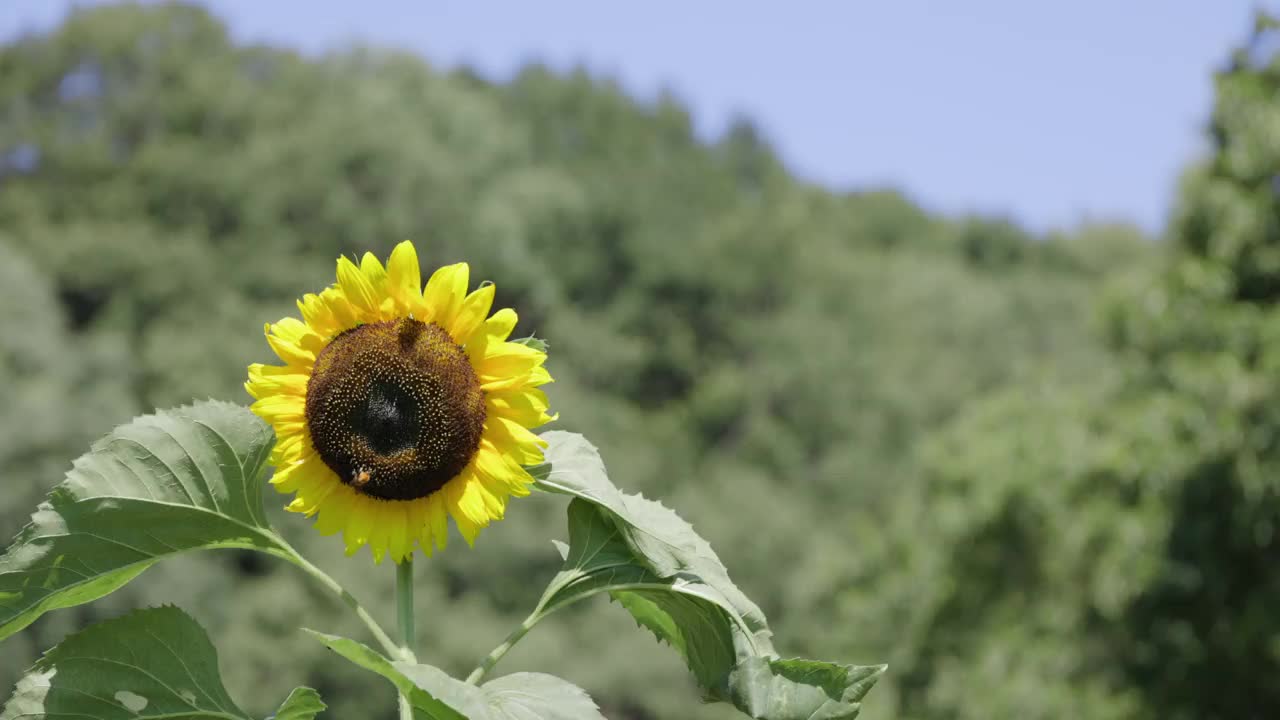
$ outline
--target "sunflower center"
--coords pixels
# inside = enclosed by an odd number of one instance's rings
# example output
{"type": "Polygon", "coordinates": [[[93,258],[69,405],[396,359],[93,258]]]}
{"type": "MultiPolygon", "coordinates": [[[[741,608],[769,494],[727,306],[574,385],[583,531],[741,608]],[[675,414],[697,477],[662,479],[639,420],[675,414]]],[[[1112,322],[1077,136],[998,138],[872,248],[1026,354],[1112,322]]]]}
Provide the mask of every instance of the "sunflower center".
{"type": "Polygon", "coordinates": [[[478,449],[486,416],[484,394],[466,353],[440,326],[408,318],[362,325],[340,334],[319,354],[306,393],[306,420],[313,444],[322,460],[346,483],[365,495],[390,500],[410,500],[425,497],[439,490],[465,468],[478,449]]]}

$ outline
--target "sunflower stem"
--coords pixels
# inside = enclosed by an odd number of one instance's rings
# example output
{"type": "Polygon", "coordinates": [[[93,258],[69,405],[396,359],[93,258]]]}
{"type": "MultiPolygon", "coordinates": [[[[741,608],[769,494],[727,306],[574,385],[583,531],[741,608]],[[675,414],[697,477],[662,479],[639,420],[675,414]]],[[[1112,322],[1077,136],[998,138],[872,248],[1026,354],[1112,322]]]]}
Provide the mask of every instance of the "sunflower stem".
{"type": "MultiPolygon", "coordinates": [[[[400,654],[406,661],[417,662],[413,648],[415,635],[413,583],[413,555],[410,555],[396,564],[396,590],[398,623],[401,642],[400,654]]],[[[406,697],[402,695],[399,698],[399,712],[401,720],[412,720],[412,710],[406,697]]]]}
{"type": "Polygon", "coordinates": [[[406,660],[416,661],[413,649],[415,634],[414,599],[413,584],[413,556],[410,555],[396,565],[397,590],[396,594],[397,600],[398,623],[401,641],[401,650],[406,660]]]}
{"type": "Polygon", "coordinates": [[[317,580],[321,584],[339,596],[366,626],[377,642],[388,653],[396,656],[400,651],[399,647],[356,599],[333,578],[305,558],[281,538],[277,536],[277,540],[285,549],[283,556],[317,580]]]}

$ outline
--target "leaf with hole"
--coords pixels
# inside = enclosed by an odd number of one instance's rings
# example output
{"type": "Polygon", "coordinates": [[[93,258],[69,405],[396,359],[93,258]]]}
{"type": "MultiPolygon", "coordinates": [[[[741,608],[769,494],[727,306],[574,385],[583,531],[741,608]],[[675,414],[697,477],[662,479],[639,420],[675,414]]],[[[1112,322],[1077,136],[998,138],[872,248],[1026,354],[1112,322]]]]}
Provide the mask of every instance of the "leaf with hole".
{"type": "MultiPolygon", "coordinates": [[[[16,690],[0,714],[0,720],[18,720],[22,718],[94,718],[98,720],[153,720],[179,718],[186,720],[251,720],[228,695],[220,679],[216,652],[204,630],[190,617],[173,606],[135,611],[122,617],[99,623],[70,636],[45,654],[19,681],[16,690]]],[[[313,720],[325,706],[313,689],[295,689],[274,716],[278,720],[313,720]]]]}
{"type": "Polygon", "coordinates": [[[479,686],[464,683],[429,665],[391,660],[362,644],[346,638],[309,631],[330,649],[358,666],[382,676],[391,682],[402,695],[408,699],[416,720],[526,720],[533,717],[542,720],[604,720],[595,704],[583,690],[560,678],[542,673],[516,673],[494,679],[479,686]]]}

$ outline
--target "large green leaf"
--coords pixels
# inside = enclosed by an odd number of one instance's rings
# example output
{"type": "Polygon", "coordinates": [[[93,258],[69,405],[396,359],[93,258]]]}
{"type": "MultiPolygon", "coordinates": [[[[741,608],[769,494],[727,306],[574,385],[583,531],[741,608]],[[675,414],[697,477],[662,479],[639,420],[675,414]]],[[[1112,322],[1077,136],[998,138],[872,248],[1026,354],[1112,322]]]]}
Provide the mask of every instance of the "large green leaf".
{"type": "MultiPolygon", "coordinates": [[[[69,637],[48,652],[22,678],[0,716],[0,720],[18,720],[22,718],[93,718],[97,720],[249,720],[250,716],[236,706],[220,681],[216,652],[202,628],[187,615],[173,606],[136,611],[119,618],[99,623],[69,637]]],[[[274,717],[278,720],[313,720],[325,707],[314,690],[299,688],[291,694],[274,717]]]]}
{"type": "Polygon", "coordinates": [[[313,632],[320,641],[346,659],[389,680],[410,703],[416,720],[526,720],[531,717],[546,720],[605,720],[585,691],[560,678],[542,673],[517,673],[495,679],[477,687],[453,678],[433,666],[388,659],[370,648],[350,639],[313,632]]]}
{"type": "Polygon", "coordinates": [[[43,502],[0,560],[0,641],[21,629],[47,611],[88,602],[116,590],[164,556],[199,548],[247,548],[282,552],[281,542],[268,526],[261,499],[265,460],[274,441],[269,427],[245,408],[225,402],[210,401],[137,418],[94,443],[90,451],[75,461],[64,482],[43,502]]]}
{"type": "Polygon", "coordinates": [[[691,578],[663,578],[637,560],[614,521],[589,502],[575,498],[568,508],[570,543],[566,551],[565,566],[552,582],[541,605],[544,614],[578,600],[602,592],[608,592],[632,613],[637,621],[680,652],[703,688],[711,688],[727,676],[736,662],[733,632],[733,606],[712,588],[691,578]]]}
{"type": "Polygon", "coordinates": [[[549,588],[540,607],[544,613],[596,593],[608,592],[642,624],[681,653],[709,699],[727,701],[753,717],[769,720],[856,718],[861,700],[885,668],[881,666],[855,666],[801,659],[781,660],[773,650],[770,631],[762,611],[733,584],[725,568],[708,543],[672,510],[643,497],[623,493],[609,481],[598,451],[580,435],[554,431],[541,436],[549,442],[545,463],[532,471],[541,489],[574,496],[569,508],[570,544],[562,549],[566,563],[549,588]]]}

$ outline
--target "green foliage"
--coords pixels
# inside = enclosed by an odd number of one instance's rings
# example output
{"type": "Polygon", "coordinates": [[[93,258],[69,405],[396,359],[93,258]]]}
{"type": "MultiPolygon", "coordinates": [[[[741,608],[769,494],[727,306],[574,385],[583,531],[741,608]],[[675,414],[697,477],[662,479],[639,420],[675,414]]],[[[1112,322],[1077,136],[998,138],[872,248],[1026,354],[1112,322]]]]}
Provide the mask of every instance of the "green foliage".
{"type": "MultiPolygon", "coordinates": [[[[546,674],[517,673],[479,686],[474,685],[538,619],[592,593],[609,592],[646,627],[681,651],[709,698],[726,700],[761,720],[814,716],[854,718],[861,699],[883,668],[857,668],[805,660],[779,660],[774,656],[763,614],[729,579],[727,572],[707,542],[672,511],[639,496],[624,495],[608,479],[597,451],[578,434],[548,432],[547,462],[536,470],[540,488],[573,496],[565,569],[555,576],[533,616],[465,683],[432,666],[387,658],[356,642],[314,632],[328,648],[363,668],[390,679],[418,716],[433,720],[601,717],[586,693],[566,681],[546,674]]],[[[393,646],[346,590],[295,553],[269,526],[261,502],[264,460],[271,445],[267,426],[241,406],[211,401],[138,418],[93,445],[0,560],[9,636],[47,611],[89,602],[117,590],[162,557],[195,549],[240,548],[274,553],[302,567],[344,598],[387,647],[411,658],[412,651],[393,646]]],[[[20,681],[3,717],[83,715],[98,717],[245,717],[223,690],[214,650],[200,625],[179,610],[163,607],[91,626],[53,649],[20,681]]],[[[314,691],[294,691],[275,716],[309,719],[326,707],[314,691]]]]}
{"type": "Polygon", "coordinates": [[[309,688],[297,688],[290,694],[273,715],[268,717],[268,720],[312,720],[317,715],[325,710],[326,706],[315,691],[309,688]]]}
{"type": "Polygon", "coordinates": [[[1272,21],[1262,18],[1255,34],[1218,77],[1212,127],[1213,155],[1186,174],[1163,257],[1114,282],[1101,301],[1096,343],[1107,348],[1106,362],[1088,374],[1061,367],[986,395],[926,445],[924,481],[900,507],[896,525],[915,528],[886,539],[863,572],[878,583],[874,592],[844,597],[847,618],[890,617],[893,677],[902,713],[914,717],[963,718],[1019,717],[1080,717],[1186,719],[1264,717],[1280,711],[1280,696],[1271,680],[1280,669],[1275,641],[1280,627],[1274,608],[1280,593],[1280,543],[1274,531],[1280,521],[1280,416],[1275,410],[1280,392],[1280,265],[1276,256],[1280,202],[1274,188],[1280,64],[1272,21]],[[981,703],[974,704],[974,687],[987,688],[981,703]]]}
{"type": "Polygon", "coordinates": [[[408,699],[416,718],[427,720],[465,720],[473,714],[484,712],[481,699],[476,695],[474,687],[453,679],[446,673],[432,666],[391,660],[362,644],[346,638],[309,631],[326,647],[362,669],[381,675],[392,683],[400,694],[408,699]]]}
{"type": "MultiPolygon", "coordinates": [[[[1092,225],[1037,238],[1004,218],[940,218],[891,189],[833,193],[794,180],[747,120],[710,143],[697,139],[688,112],[670,95],[640,103],[604,78],[531,66],[507,83],[439,72],[409,55],[361,48],[314,57],[237,42],[203,9],[170,4],[83,9],[54,31],[0,47],[0,469],[0,533],[13,536],[74,455],[125,417],[199,397],[239,397],[245,364],[267,356],[258,327],[293,311],[293,299],[330,279],[334,256],[416,240],[428,265],[465,259],[521,314],[521,331],[552,342],[552,400],[566,430],[589,430],[619,483],[678,508],[713,544],[791,650],[807,656],[887,660],[892,668],[862,706],[863,718],[1232,718],[1276,715],[1276,618],[1277,337],[1275,28],[1267,18],[1217,77],[1208,156],[1188,172],[1163,245],[1124,225],[1092,225]]],[[[297,684],[317,686],[336,717],[392,717],[391,693],[368,693],[367,674],[295,633],[298,606],[313,608],[307,624],[350,636],[362,630],[343,605],[259,552],[233,551],[172,559],[97,603],[47,615],[4,643],[0,686],[11,685],[40,652],[79,626],[137,605],[180,602],[219,639],[229,689],[259,718],[297,684]]],[[[732,627],[699,599],[661,611],[635,592],[622,598],[680,653],[657,646],[613,607],[585,603],[542,620],[503,663],[557,672],[589,691],[610,719],[725,718],[736,712],[724,702],[689,708],[688,697],[723,669],[732,627]]],[[[525,614],[559,564],[540,542],[564,510],[545,494],[521,501],[468,552],[452,547],[416,569],[424,617],[416,642],[443,671],[460,677],[525,614]]],[[[337,560],[339,546],[289,519],[279,532],[347,587],[389,587],[385,571],[337,560]]],[[[587,562],[578,589],[654,574],[620,534],[587,562]]],[[[772,659],[767,675],[833,702],[859,680],[825,664],[819,677],[772,659]]],[[[369,613],[392,617],[389,594],[369,591],[369,613]]],[[[598,511],[570,521],[582,528],[621,521],[598,511]]],[[[771,703],[768,680],[746,702],[755,714],[771,703]]]]}
{"type": "Polygon", "coordinates": [[[458,681],[433,666],[410,662],[389,660],[368,647],[345,638],[317,633],[312,633],[327,647],[360,667],[385,677],[411,702],[415,719],[428,720],[510,720],[533,717],[549,720],[593,720],[601,717],[595,705],[582,690],[559,678],[539,673],[518,673],[502,677],[477,686],[458,681]]]}
{"type": "MultiPolygon", "coordinates": [[[[18,689],[0,714],[0,720],[15,720],[28,717],[86,717],[104,720],[143,720],[178,717],[187,720],[248,720],[252,717],[240,710],[226,692],[219,677],[216,651],[203,630],[187,615],[171,606],[136,611],[119,618],[97,624],[69,637],[45,654],[18,683],[18,689]]],[[[296,688],[275,713],[276,720],[311,720],[326,708],[312,689],[296,688]]]]}
{"type": "Polygon", "coordinates": [[[708,543],[674,512],[639,495],[626,495],[610,482],[596,449],[580,435],[551,431],[542,436],[547,440],[546,463],[535,471],[539,488],[575,497],[569,508],[570,543],[565,552],[565,567],[554,579],[538,610],[545,614],[592,594],[606,591],[641,624],[681,653],[709,699],[729,701],[752,717],[767,720],[816,717],[853,719],[859,713],[859,702],[885,667],[855,667],[802,659],[778,660],[763,613],[730,579],[726,569],[708,543]]]}
{"type": "Polygon", "coordinates": [[[261,500],[266,458],[274,439],[266,425],[241,406],[209,401],[175,411],[144,416],[116,429],[75,462],[67,478],[33,516],[31,522],[0,558],[0,641],[31,623],[44,612],[88,602],[111,592],[136,577],[162,557],[193,549],[240,548],[268,551],[283,549],[280,541],[267,524],[261,500]]]}
{"type": "Polygon", "coordinates": [[[816,718],[827,720],[851,720],[859,714],[860,702],[884,671],[884,666],[847,666],[801,659],[774,659],[756,656],[743,659],[738,668],[729,679],[729,692],[738,707],[753,718],[767,718],[773,720],[798,720],[816,718]]]}
{"type": "Polygon", "coordinates": [[[557,677],[539,673],[516,673],[497,678],[485,683],[480,689],[490,706],[489,717],[493,720],[516,720],[533,717],[549,720],[604,720],[594,702],[579,688],[557,677]]]}

